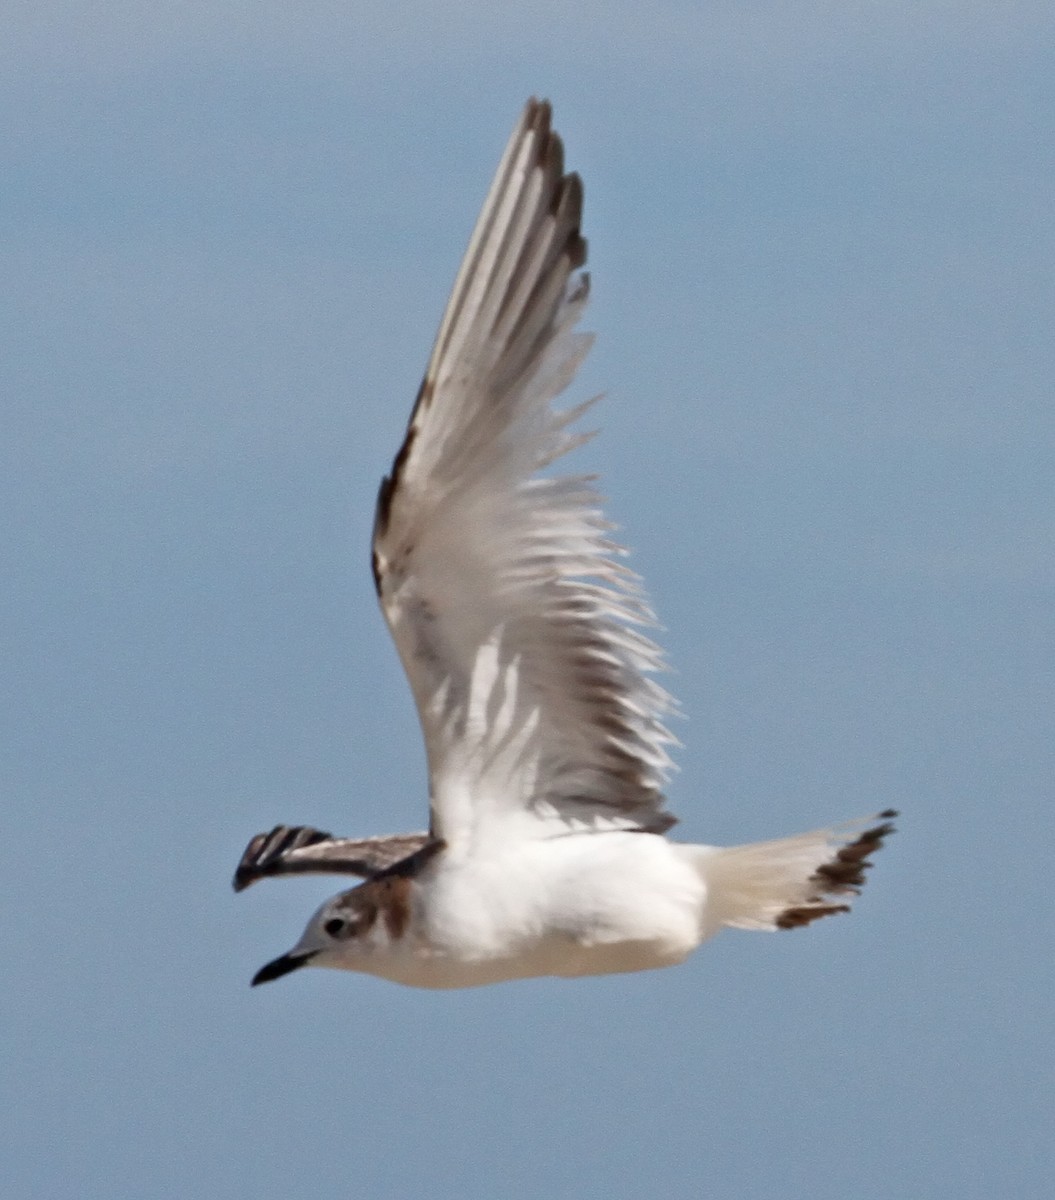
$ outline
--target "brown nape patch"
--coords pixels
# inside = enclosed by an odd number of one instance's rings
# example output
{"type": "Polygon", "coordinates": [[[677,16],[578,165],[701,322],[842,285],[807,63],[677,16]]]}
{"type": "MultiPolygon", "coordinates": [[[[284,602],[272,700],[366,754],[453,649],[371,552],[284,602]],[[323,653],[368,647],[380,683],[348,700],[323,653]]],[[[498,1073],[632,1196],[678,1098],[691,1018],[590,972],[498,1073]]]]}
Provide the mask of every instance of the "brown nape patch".
{"type": "Polygon", "coordinates": [[[348,936],[362,937],[372,929],[379,917],[383,920],[387,933],[395,941],[403,936],[410,922],[411,912],[411,890],[414,885],[410,877],[397,874],[384,874],[345,893],[340,908],[347,913],[348,927],[348,936]]]}
{"type": "Polygon", "coordinates": [[[855,840],[839,848],[831,860],[821,865],[809,879],[817,890],[804,903],[788,908],[777,917],[775,924],[778,929],[790,929],[804,926],[819,918],[850,911],[850,905],[828,903],[827,897],[859,893],[865,882],[865,871],[872,867],[867,857],[882,847],[884,839],[896,830],[891,820],[898,815],[893,809],[878,814],[885,819],[883,823],[865,831],[855,840]]]}
{"type": "Polygon", "coordinates": [[[427,842],[418,849],[390,866],[361,888],[369,889],[383,918],[390,937],[394,940],[401,939],[410,924],[412,913],[412,895],[415,885],[415,878],[430,860],[447,846],[443,839],[434,839],[427,842]]]}
{"type": "Polygon", "coordinates": [[[405,932],[410,921],[411,911],[410,896],[413,885],[411,880],[404,876],[393,875],[377,881],[377,886],[383,891],[379,903],[389,936],[394,940],[399,940],[405,932]]]}

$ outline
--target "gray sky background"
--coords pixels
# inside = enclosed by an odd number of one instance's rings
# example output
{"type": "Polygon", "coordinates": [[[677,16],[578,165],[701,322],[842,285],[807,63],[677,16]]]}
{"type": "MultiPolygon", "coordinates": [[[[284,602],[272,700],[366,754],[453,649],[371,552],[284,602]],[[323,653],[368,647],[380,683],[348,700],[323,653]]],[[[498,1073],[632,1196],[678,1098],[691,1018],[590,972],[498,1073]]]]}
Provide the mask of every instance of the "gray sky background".
{"type": "Polygon", "coordinates": [[[0,48],[0,407],[2,923],[0,1193],[21,1200],[448,1198],[471,1200],[1046,1198],[1051,1194],[1053,656],[1053,168],[1055,23],[1049,3],[626,3],[532,4],[20,3],[6,9],[0,48]],[[249,991],[253,970],[289,946],[331,881],[291,881],[232,896],[228,879],[248,836],[280,820],[363,834],[420,827],[426,802],[423,757],[412,704],[372,595],[366,552],[377,483],[397,446],[461,251],[508,132],[529,93],[551,97],[572,165],[585,176],[597,346],[568,400],[608,391],[595,417],[605,431],[576,464],[598,469],[661,616],[687,721],[671,801],[686,839],[735,843],[898,807],[905,814],[853,916],[780,937],[727,933],[674,971],[436,995],[322,970],[249,991]]]}

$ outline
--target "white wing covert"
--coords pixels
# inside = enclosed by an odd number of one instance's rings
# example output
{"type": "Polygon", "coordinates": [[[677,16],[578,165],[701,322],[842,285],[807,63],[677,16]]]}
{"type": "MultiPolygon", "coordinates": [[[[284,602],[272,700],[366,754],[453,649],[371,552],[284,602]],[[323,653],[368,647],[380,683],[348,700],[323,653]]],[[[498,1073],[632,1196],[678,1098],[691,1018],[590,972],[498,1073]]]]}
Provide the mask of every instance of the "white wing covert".
{"type": "Polygon", "coordinates": [[[661,790],[671,765],[667,750],[674,740],[661,721],[674,702],[648,675],[664,666],[660,649],[640,631],[654,621],[634,575],[622,565],[590,476],[541,476],[537,473],[589,437],[568,430],[589,404],[561,413],[550,403],[569,383],[593,340],[573,330],[587,302],[586,245],[580,233],[582,187],[578,175],[564,173],[562,143],[551,129],[549,104],[531,100],[510,139],[462,262],[401,448],[379,490],[372,563],[381,604],[415,696],[427,747],[431,794],[431,833],[451,845],[466,844],[498,822],[529,816],[541,834],[560,829],[621,826],[659,832],[672,825],[661,790]]]}

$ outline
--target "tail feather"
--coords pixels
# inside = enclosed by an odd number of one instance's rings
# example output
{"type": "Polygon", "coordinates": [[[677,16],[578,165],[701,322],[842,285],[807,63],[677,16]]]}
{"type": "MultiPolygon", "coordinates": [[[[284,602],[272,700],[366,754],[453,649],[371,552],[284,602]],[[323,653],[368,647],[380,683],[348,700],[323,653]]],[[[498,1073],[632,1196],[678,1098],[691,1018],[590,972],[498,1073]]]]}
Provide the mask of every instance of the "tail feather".
{"type": "Polygon", "coordinates": [[[721,926],[758,930],[793,929],[817,919],[850,910],[849,897],[858,894],[865,881],[865,872],[872,865],[867,858],[882,846],[884,838],[894,832],[893,809],[878,814],[880,824],[861,830],[864,820],[781,839],[714,850],[700,861],[708,887],[708,909],[715,931],[721,926]]]}

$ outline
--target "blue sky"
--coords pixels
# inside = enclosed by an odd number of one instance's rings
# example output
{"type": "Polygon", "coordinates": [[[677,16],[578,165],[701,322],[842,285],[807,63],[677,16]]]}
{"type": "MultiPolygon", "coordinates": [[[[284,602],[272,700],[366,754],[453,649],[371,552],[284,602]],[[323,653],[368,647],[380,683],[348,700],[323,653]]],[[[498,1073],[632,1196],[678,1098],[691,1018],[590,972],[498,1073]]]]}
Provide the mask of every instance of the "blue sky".
{"type": "Polygon", "coordinates": [[[0,322],[0,539],[7,585],[0,593],[0,792],[3,796],[0,1189],[19,1200],[316,1197],[617,1200],[1047,1197],[1051,1192],[1053,655],[1053,143],[1055,22],[1046,3],[903,3],[535,4],[59,4],[15,4],[0,45],[0,322]],[[424,815],[424,761],[408,692],[373,599],[366,552],[377,483],[397,445],[459,257],[495,163],[524,98],[550,96],[572,165],[585,176],[597,346],[568,399],[608,392],[580,465],[599,470],[662,619],[686,720],[671,801],[685,839],[736,843],[897,807],[904,816],[853,916],[785,936],[725,934],[676,971],[435,995],[321,970],[250,992],[252,972],[289,945],[331,882],[291,881],[232,896],[228,878],[248,836],[281,820],[362,834],[420,827],[424,815]]]}

